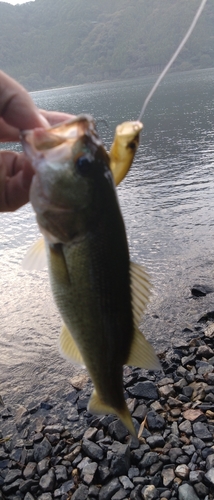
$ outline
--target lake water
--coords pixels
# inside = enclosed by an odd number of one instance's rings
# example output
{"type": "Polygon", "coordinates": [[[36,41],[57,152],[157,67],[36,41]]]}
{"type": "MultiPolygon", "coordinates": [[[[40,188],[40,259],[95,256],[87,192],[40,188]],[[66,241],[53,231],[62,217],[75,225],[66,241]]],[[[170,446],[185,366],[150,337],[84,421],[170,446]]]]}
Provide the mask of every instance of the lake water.
{"type": "MultiPolygon", "coordinates": [[[[202,313],[213,308],[213,293],[196,300],[191,297],[190,288],[195,283],[205,284],[214,288],[214,225],[213,221],[214,205],[214,69],[180,74],[170,74],[161,85],[147,108],[143,121],[144,125],[140,146],[131,171],[117,190],[127,230],[131,259],[146,266],[150,274],[154,286],[151,300],[142,324],[142,328],[148,339],[152,341],[158,352],[170,346],[175,341],[184,339],[187,334],[183,330],[194,326],[202,313]]],[[[16,399],[16,394],[26,394],[36,390],[45,392],[49,386],[65,381],[75,369],[58,354],[57,342],[61,321],[52,299],[46,270],[39,272],[24,272],[21,267],[21,261],[27,249],[37,238],[39,234],[32,209],[29,205],[12,214],[1,214],[0,236],[0,301],[1,311],[0,322],[1,334],[0,338],[1,388],[0,392],[16,399]]],[[[112,142],[115,126],[125,120],[137,119],[144,100],[154,81],[154,77],[142,79],[88,85],[31,93],[38,107],[80,114],[86,112],[92,114],[98,122],[99,133],[108,149],[112,142]],[[108,120],[108,128],[99,119],[108,120]]]]}

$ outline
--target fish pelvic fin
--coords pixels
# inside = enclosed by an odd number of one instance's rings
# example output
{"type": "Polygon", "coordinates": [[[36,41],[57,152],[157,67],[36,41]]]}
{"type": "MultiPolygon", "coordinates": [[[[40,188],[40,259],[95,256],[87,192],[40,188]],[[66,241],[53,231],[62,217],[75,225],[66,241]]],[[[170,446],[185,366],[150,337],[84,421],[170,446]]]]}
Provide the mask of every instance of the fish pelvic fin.
{"type": "Polygon", "coordinates": [[[78,364],[84,366],[85,364],[82,356],[70,332],[65,324],[63,324],[59,340],[59,349],[61,353],[66,359],[71,360],[74,364],[78,364]]]}
{"type": "Polygon", "coordinates": [[[120,419],[127,429],[129,430],[130,434],[136,437],[136,433],[131,417],[130,413],[126,404],[124,400],[124,408],[120,410],[114,408],[109,405],[108,405],[101,400],[96,391],[97,390],[94,390],[89,401],[87,409],[90,413],[95,414],[99,414],[103,415],[108,414],[116,414],[119,419],[120,417],[120,419]]]}
{"type": "Polygon", "coordinates": [[[151,292],[151,285],[149,276],[143,267],[135,263],[131,262],[130,265],[131,289],[132,295],[132,306],[134,326],[134,335],[129,355],[126,364],[142,368],[154,370],[160,370],[162,369],[158,358],[152,346],[140,331],[138,327],[142,316],[147,306],[151,292]]]}
{"type": "Polygon", "coordinates": [[[38,271],[42,269],[47,266],[47,260],[46,253],[45,242],[43,237],[41,237],[29,248],[22,262],[22,268],[29,271],[34,270],[38,271]]]}

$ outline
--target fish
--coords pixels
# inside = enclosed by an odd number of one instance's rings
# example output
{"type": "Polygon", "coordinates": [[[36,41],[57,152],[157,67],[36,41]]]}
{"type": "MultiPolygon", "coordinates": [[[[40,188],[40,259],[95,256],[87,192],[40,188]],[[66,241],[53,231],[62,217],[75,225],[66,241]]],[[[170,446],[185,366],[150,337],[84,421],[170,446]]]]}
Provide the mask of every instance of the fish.
{"type": "Polygon", "coordinates": [[[38,224],[44,238],[31,248],[25,260],[24,267],[30,269],[44,265],[44,247],[46,252],[52,293],[63,321],[59,342],[61,354],[74,363],[86,366],[94,386],[87,408],[89,412],[96,414],[115,414],[124,424],[132,435],[136,435],[135,428],[125,401],[123,389],[123,365],[129,365],[160,371],[161,366],[153,347],[146,339],[139,329],[140,320],[149,300],[151,286],[147,272],[139,264],[131,262],[124,223],[119,204],[115,185],[126,175],[139,140],[139,131],[142,127],[135,122],[130,137],[130,125],[121,128],[125,146],[131,151],[127,161],[127,155],[123,164],[124,148],[117,147],[118,139],[117,133],[111,151],[107,153],[97,132],[95,123],[91,115],[80,115],[67,123],[53,127],[48,130],[36,129],[22,133],[22,141],[24,150],[31,162],[35,172],[30,191],[30,200],[35,211],[38,224]]]}

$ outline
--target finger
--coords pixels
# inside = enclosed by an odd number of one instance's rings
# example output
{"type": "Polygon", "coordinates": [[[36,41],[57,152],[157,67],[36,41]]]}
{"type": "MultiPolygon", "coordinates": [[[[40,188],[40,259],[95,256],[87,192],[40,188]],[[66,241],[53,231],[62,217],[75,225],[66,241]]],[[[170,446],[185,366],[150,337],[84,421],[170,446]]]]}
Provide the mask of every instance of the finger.
{"type": "Polygon", "coordinates": [[[29,162],[23,153],[20,154],[7,151],[0,152],[0,211],[12,211],[17,209],[29,201],[29,190],[32,178],[34,173],[31,166],[29,162]]]}
{"type": "Polygon", "coordinates": [[[8,125],[12,126],[20,130],[27,129],[31,129],[37,127],[44,127],[44,118],[40,115],[39,111],[28,93],[21,85],[4,73],[5,72],[0,71],[0,115],[8,125]]]}
{"type": "Polygon", "coordinates": [[[39,110],[43,117],[45,117],[51,126],[58,124],[62,122],[67,121],[76,117],[76,115],[64,113],[65,112],[48,111],[40,109],[41,110],[39,110]]]}

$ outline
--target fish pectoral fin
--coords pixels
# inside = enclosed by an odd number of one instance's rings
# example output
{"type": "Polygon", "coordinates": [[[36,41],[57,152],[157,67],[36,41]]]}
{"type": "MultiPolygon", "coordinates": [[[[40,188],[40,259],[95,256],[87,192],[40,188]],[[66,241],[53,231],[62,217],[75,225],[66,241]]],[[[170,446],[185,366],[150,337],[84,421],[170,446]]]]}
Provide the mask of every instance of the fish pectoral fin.
{"type": "Polygon", "coordinates": [[[46,253],[45,242],[43,237],[42,237],[32,245],[27,252],[22,262],[22,268],[29,271],[33,270],[37,270],[38,271],[42,269],[47,266],[47,260],[46,253]]]}
{"type": "Polygon", "coordinates": [[[124,406],[125,407],[120,410],[116,409],[105,403],[100,399],[96,391],[97,390],[94,390],[89,401],[88,405],[87,410],[93,414],[103,415],[108,414],[116,414],[118,418],[122,421],[125,426],[134,437],[136,437],[136,433],[131,417],[130,413],[124,400],[124,406]]]}
{"type": "Polygon", "coordinates": [[[149,278],[149,276],[142,266],[132,262],[130,262],[130,273],[131,283],[132,305],[133,316],[135,327],[138,327],[142,315],[145,310],[148,303],[151,292],[151,284],[149,278]]]}
{"type": "Polygon", "coordinates": [[[82,356],[71,334],[65,324],[63,324],[60,336],[59,342],[59,346],[61,354],[69,360],[72,360],[73,363],[82,365],[84,366],[85,364],[82,356]]]}
{"type": "Polygon", "coordinates": [[[134,331],[134,337],[132,343],[131,348],[128,359],[126,363],[128,365],[134,366],[150,370],[162,370],[162,368],[159,360],[152,345],[148,342],[144,336],[137,327],[134,331]]]}

